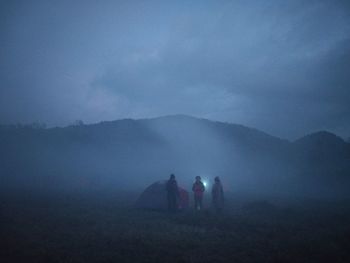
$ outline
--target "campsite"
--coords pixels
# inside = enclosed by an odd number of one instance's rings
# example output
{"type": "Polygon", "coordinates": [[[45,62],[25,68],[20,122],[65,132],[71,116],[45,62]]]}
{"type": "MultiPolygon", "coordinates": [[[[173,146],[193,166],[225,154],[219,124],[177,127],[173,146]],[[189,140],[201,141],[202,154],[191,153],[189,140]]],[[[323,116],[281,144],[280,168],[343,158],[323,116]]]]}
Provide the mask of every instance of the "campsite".
{"type": "Polygon", "coordinates": [[[350,145],[338,136],[325,132],[310,134],[294,142],[284,140],[247,127],[184,116],[169,116],[148,120],[120,120],[89,125],[75,125],[62,128],[21,127],[0,127],[1,180],[0,191],[1,248],[0,257],[1,262],[235,262],[346,262],[350,260],[350,236],[349,163],[350,145]],[[180,190],[179,212],[171,213],[167,212],[166,185],[170,173],[174,173],[180,190]],[[225,204],[221,215],[212,210],[211,191],[215,176],[220,176],[224,190],[225,204]],[[195,212],[192,184],[199,174],[206,184],[202,210],[195,212]]]}
{"type": "Polygon", "coordinates": [[[350,263],[350,0],[207,0],[203,1],[85,0],[0,0],[0,263],[321,263],[350,263]]]}

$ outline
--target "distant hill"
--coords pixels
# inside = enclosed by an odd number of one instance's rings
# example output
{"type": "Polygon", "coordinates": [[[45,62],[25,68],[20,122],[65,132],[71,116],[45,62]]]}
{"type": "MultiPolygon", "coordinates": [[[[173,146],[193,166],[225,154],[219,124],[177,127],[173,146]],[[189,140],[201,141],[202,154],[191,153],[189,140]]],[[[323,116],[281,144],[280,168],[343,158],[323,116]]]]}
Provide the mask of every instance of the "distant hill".
{"type": "Polygon", "coordinates": [[[329,187],[335,184],[339,185],[343,184],[346,189],[348,189],[348,183],[350,176],[350,144],[346,142],[341,138],[333,134],[326,131],[320,131],[306,136],[298,140],[293,144],[294,150],[294,154],[297,159],[296,165],[299,167],[299,171],[309,177],[313,177],[317,183],[317,181],[327,181],[329,187]]]}
{"type": "Polygon", "coordinates": [[[337,190],[349,181],[350,169],[350,144],[333,134],[326,132],[320,132],[308,135],[294,142],[290,142],[270,135],[258,130],[235,124],[218,122],[181,115],[176,115],[156,118],[135,120],[127,119],[87,125],[78,125],[61,128],[25,127],[1,126],[0,131],[0,152],[1,158],[0,169],[3,186],[24,186],[42,188],[51,187],[76,189],[123,186],[128,187],[142,187],[156,180],[167,178],[170,173],[174,173],[186,185],[190,185],[194,177],[198,175],[211,180],[216,175],[220,175],[232,191],[256,191],[269,192],[304,191],[312,185],[321,184],[337,190]]]}

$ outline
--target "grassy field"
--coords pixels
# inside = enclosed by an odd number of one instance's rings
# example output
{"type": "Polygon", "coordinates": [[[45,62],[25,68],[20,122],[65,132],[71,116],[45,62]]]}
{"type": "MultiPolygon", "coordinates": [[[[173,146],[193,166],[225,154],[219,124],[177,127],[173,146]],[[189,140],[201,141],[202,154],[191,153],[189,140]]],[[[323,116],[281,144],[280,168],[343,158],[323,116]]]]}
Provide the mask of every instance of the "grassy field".
{"type": "Polygon", "coordinates": [[[174,262],[345,262],[350,262],[350,202],[326,202],[316,201],[285,203],[276,203],[257,198],[245,198],[232,196],[228,199],[225,213],[217,216],[209,209],[200,212],[188,211],[175,214],[153,211],[136,210],[132,205],[137,195],[131,194],[103,194],[99,193],[81,194],[33,194],[23,192],[19,194],[1,194],[0,262],[174,262]]]}

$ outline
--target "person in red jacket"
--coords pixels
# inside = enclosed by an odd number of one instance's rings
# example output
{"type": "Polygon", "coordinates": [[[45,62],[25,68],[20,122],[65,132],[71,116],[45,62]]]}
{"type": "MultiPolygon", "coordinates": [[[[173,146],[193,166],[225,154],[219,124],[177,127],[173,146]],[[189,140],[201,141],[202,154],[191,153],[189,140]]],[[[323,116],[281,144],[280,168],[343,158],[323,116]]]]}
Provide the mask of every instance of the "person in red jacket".
{"type": "Polygon", "coordinates": [[[217,213],[221,213],[222,210],[224,206],[224,196],[223,189],[219,176],[215,177],[215,183],[213,184],[212,191],[212,198],[213,206],[217,213]]]}
{"type": "Polygon", "coordinates": [[[194,185],[193,183],[192,191],[194,192],[194,196],[195,208],[197,210],[201,210],[202,208],[202,204],[203,194],[205,190],[205,187],[202,181],[200,176],[196,176],[195,181],[194,185]]]}

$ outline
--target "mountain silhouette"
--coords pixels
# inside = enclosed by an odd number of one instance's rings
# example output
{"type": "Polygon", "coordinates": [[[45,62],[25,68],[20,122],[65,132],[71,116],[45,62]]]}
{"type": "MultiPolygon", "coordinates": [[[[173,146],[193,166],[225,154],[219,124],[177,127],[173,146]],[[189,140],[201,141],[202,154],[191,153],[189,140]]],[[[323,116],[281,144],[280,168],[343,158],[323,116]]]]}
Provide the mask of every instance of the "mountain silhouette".
{"type": "Polygon", "coordinates": [[[130,186],[141,187],[156,180],[167,178],[168,174],[175,173],[179,179],[189,185],[196,175],[211,179],[218,174],[233,190],[246,191],[285,192],[306,189],[315,185],[331,185],[334,192],[342,192],[342,187],[348,183],[350,171],[350,144],[330,132],[319,132],[308,135],[293,142],[287,141],[255,129],[235,124],[207,120],[184,115],[173,115],[148,119],[126,119],[86,125],[74,125],[61,128],[50,128],[19,126],[1,126],[0,131],[0,150],[1,158],[0,169],[3,186],[15,187],[16,186],[45,188],[49,186],[67,188],[116,187],[130,186]]]}

